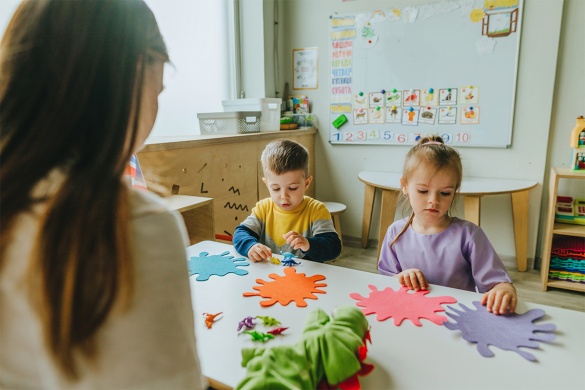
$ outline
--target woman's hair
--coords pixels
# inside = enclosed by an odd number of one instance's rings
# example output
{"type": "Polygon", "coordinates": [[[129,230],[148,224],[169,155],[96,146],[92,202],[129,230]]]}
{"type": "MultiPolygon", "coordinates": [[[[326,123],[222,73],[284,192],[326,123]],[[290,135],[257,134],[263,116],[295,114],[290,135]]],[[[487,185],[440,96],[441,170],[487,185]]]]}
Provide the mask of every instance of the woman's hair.
{"type": "MultiPolygon", "coordinates": [[[[460,156],[457,150],[444,144],[444,140],[439,135],[431,135],[420,138],[415,146],[410,149],[406,156],[403,168],[401,183],[403,185],[407,184],[414,173],[422,166],[435,172],[446,170],[452,173],[456,179],[455,191],[456,195],[461,185],[462,179],[462,165],[460,156]]],[[[414,218],[414,211],[412,211],[406,224],[399,234],[393,240],[390,245],[391,247],[407,229],[411,225],[414,218]]],[[[402,193],[402,201],[407,201],[407,194],[402,193]]],[[[452,202],[450,210],[454,205],[455,202],[452,202]]]]}
{"type": "Polygon", "coordinates": [[[291,140],[284,139],[273,141],[267,144],[261,156],[261,161],[264,172],[270,171],[278,175],[292,171],[302,170],[306,178],[309,177],[309,155],[308,151],[303,145],[291,140]]]}
{"type": "Polygon", "coordinates": [[[58,365],[69,378],[78,378],[78,372],[74,357],[78,354],[89,358],[96,357],[96,334],[116,304],[126,305],[130,302],[134,277],[129,235],[128,187],[123,180],[123,172],[136,145],[145,68],[157,58],[168,60],[168,54],[153,14],[142,0],[78,0],[74,1],[28,0],[19,5],[0,43],[0,151],[1,165],[0,170],[2,223],[0,227],[0,269],[11,238],[11,231],[20,214],[29,212],[36,203],[47,202],[47,211],[43,216],[34,251],[35,256],[29,274],[32,287],[40,280],[40,291],[30,289],[44,327],[45,340],[58,365]],[[34,186],[55,169],[61,169],[67,175],[57,193],[49,199],[34,197],[34,186]]]}

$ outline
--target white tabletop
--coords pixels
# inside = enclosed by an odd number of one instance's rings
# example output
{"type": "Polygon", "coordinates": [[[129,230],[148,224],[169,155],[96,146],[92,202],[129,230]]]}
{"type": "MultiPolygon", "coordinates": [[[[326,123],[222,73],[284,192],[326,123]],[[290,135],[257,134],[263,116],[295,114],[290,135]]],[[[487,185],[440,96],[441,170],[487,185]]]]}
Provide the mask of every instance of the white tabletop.
{"type": "MultiPolygon", "coordinates": [[[[460,333],[423,319],[421,328],[406,320],[399,326],[395,326],[392,319],[380,322],[372,315],[367,316],[371,329],[372,340],[366,361],[376,366],[370,375],[359,378],[363,389],[555,389],[584,389],[585,385],[582,373],[585,366],[585,313],[523,302],[519,302],[517,313],[523,313],[534,308],[542,308],[547,314],[535,323],[552,323],[557,326],[556,339],[551,343],[539,342],[540,349],[522,348],[537,357],[538,362],[530,362],[514,352],[491,347],[496,357],[485,358],[478,353],[475,345],[462,339],[460,333]]],[[[388,286],[397,291],[399,284],[395,278],[324,264],[301,260],[295,271],[309,276],[323,274],[326,294],[317,294],[318,300],[306,299],[307,307],[298,307],[293,303],[283,307],[278,303],[266,308],[260,306],[261,297],[243,297],[242,293],[256,291],[251,288],[257,285],[256,279],[274,281],[267,276],[272,273],[283,275],[283,267],[266,262],[254,263],[242,268],[250,272],[244,276],[229,274],[223,277],[211,276],[208,281],[197,282],[194,275],[190,278],[194,308],[198,351],[204,375],[234,388],[245,375],[245,368],[241,367],[241,349],[245,347],[270,347],[283,344],[292,345],[299,340],[307,316],[314,308],[321,308],[330,313],[335,307],[357,304],[348,294],[355,292],[368,297],[370,283],[381,290],[388,286]],[[238,335],[237,325],[245,316],[270,315],[289,328],[284,334],[264,344],[252,342],[248,335],[238,335]],[[224,312],[223,317],[214,324],[212,329],[206,329],[204,322],[204,312],[211,313],[224,312]]],[[[458,300],[457,304],[445,305],[459,308],[459,302],[472,309],[472,301],[480,300],[480,294],[433,285],[427,297],[450,295],[458,300]]],[[[235,258],[240,258],[231,245],[209,241],[205,241],[188,248],[188,256],[199,256],[200,252],[216,255],[228,250],[235,258]]]]}
{"type": "MultiPolygon", "coordinates": [[[[461,186],[459,193],[462,195],[473,195],[477,196],[509,193],[529,190],[538,184],[533,180],[500,179],[488,178],[484,178],[464,177],[461,186]]],[[[402,173],[384,172],[362,171],[358,173],[358,178],[363,182],[381,188],[393,190],[401,190],[400,179],[402,173]]]]}

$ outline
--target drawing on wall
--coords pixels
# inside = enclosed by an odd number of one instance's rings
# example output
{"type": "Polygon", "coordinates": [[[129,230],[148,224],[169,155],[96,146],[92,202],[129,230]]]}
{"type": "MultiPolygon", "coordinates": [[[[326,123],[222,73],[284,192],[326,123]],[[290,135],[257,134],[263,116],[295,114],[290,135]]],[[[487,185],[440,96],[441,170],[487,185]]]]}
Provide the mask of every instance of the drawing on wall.
{"type": "Polygon", "coordinates": [[[415,143],[417,135],[441,134],[455,146],[509,147],[511,143],[519,40],[523,0],[483,0],[483,7],[465,0],[435,1],[428,4],[330,16],[330,64],[331,68],[330,111],[330,143],[382,144],[386,145],[415,143]],[[345,113],[347,121],[341,126],[336,126],[341,113],[345,113]]]}
{"type": "Polygon", "coordinates": [[[312,47],[313,48],[293,49],[293,89],[318,89],[318,48],[312,47]]]}

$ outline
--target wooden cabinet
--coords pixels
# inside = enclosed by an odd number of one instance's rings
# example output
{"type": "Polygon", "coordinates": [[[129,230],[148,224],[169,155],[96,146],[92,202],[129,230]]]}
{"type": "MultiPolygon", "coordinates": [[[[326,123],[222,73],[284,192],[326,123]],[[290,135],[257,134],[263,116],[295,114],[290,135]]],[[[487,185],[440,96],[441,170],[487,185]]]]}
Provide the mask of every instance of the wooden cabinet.
{"type": "MultiPolygon", "coordinates": [[[[234,229],[247,217],[258,200],[269,196],[262,179],[263,175],[260,163],[260,156],[267,143],[273,140],[284,138],[295,140],[309,149],[310,159],[309,173],[314,176],[314,140],[317,129],[304,129],[287,131],[211,136],[195,136],[187,138],[175,138],[161,137],[149,139],[147,144],[137,155],[148,187],[156,192],[213,198],[215,239],[231,241],[234,229]]],[[[305,194],[314,197],[314,183],[305,194]]]]}
{"type": "Polygon", "coordinates": [[[545,229],[543,251],[541,269],[541,278],[544,292],[548,287],[552,287],[572,290],[585,292],[585,284],[574,282],[550,279],[549,275],[552,245],[554,236],[571,236],[580,237],[585,240],[585,226],[555,222],[556,201],[558,193],[559,179],[572,179],[583,180],[585,185],[585,171],[574,171],[564,168],[559,168],[553,167],[551,170],[549,189],[549,198],[547,216],[547,220],[545,229]]]}

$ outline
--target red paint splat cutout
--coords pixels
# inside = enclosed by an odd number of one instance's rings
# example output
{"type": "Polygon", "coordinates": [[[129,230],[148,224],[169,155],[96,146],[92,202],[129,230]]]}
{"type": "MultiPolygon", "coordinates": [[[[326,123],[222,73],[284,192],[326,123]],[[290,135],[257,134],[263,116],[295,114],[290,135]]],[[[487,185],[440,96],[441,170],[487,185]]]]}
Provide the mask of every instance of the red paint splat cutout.
{"type": "Polygon", "coordinates": [[[363,315],[377,314],[376,319],[381,322],[393,316],[395,326],[398,326],[406,319],[410,320],[415,326],[422,326],[420,319],[425,318],[438,325],[440,325],[448,319],[435,313],[446,310],[440,305],[446,303],[457,303],[456,299],[450,296],[430,297],[424,297],[430,290],[421,290],[409,293],[408,289],[404,287],[397,291],[387,286],[384,290],[379,291],[374,285],[368,285],[371,291],[367,299],[358,293],[351,293],[350,297],[358,301],[356,305],[362,308],[363,315]]]}
{"type": "Polygon", "coordinates": [[[296,268],[284,268],[284,277],[274,273],[267,275],[275,281],[265,281],[261,279],[256,279],[256,283],[261,285],[251,287],[259,292],[247,292],[243,293],[243,297],[256,296],[260,296],[268,299],[260,302],[261,306],[265,307],[273,305],[277,302],[284,306],[288,305],[290,302],[294,301],[298,307],[307,307],[306,299],[318,299],[313,293],[320,293],[325,294],[326,292],[317,288],[320,287],[327,287],[326,283],[316,283],[326,277],[318,274],[308,277],[303,273],[296,273],[296,268]]]}

